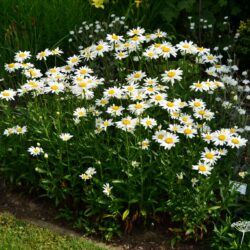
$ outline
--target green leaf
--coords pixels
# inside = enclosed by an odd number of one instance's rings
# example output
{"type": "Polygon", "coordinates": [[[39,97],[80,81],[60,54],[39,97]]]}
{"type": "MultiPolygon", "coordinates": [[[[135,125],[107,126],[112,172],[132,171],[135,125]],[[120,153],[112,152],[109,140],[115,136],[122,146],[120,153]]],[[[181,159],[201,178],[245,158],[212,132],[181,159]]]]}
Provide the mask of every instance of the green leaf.
{"type": "Polygon", "coordinates": [[[128,202],[130,204],[139,202],[139,200],[137,199],[133,199],[128,202]]]}
{"type": "Polygon", "coordinates": [[[36,172],[41,173],[46,173],[46,170],[42,169],[38,167],[36,167],[35,170],[36,172]]]}
{"type": "Polygon", "coordinates": [[[124,183],[124,180],[123,180],[115,179],[117,180],[112,180],[112,183],[116,184],[123,183],[124,183]]]}
{"type": "Polygon", "coordinates": [[[127,210],[125,210],[122,216],[122,220],[124,221],[126,219],[130,212],[128,208],[127,210]]]}
{"type": "Polygon", "coordinates": [[[185,233],[185,235],[190,235],[188,234],[194,233],[194,229],[193,228],[189,228],[185,233]]]}
{"type": "Polygon", "coordinates": [[[215,206],[208,208],[208,211],[215,210],[219,209],[220,208],[222,207],[220,206],[215,206]]]}

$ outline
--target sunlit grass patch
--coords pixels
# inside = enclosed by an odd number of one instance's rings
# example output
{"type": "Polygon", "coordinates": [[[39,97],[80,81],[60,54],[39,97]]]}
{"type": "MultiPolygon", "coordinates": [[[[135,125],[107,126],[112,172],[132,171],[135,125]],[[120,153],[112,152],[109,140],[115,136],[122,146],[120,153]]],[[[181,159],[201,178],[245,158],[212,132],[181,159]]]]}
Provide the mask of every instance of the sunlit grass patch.
{"type": "Polygon", "coordinates": [[[82,250],[106,250],[110,248],[98,246],[94,243],[89,240],[82,238],[78,238],[71,236],[63,236],[44,228],[39,227],[33,224],[16,219],[15,217],[7,213],[0,213],[0,249],[17,250],[32,250],[36,249],[43,250],[41,249],[59,250],[63,249],[82,250]]]}

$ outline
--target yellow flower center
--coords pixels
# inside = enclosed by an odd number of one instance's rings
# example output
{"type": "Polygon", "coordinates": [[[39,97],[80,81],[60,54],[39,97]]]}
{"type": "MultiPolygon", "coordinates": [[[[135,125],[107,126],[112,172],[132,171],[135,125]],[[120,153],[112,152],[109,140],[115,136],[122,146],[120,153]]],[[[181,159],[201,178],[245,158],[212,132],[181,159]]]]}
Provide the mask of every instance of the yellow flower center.
{"type": "Polygon", "coordinates": [[[163,97],[159,95],[157,95],[156,97],[155,95],[155,100],[160,101],[164,98],[163,97]]]}
{"type": "Polygon", "coordinates": [[[29,82],[29,85],[33,88],[39,87],[38,86],[38,84],[37,83],[32,81],[33,82],[29,82]]]}
{"type": "Polygon", "coordinates": [[[200,170],[198,171],[205,172],[207,170],[205,165],[199,165],[198,169],[200,170]]]}
{"type": "Polygon", "coordinates": [[[208,159],[213,159],[214,158],[214,154],[212,153],[206,153],[205,157],[208,159]]]}
{"type": "Polygon", "coordinates": [[[9,64],[8,65],[9,68],[14,68],[15,66],[15,64],[13,63],[9,64]]]}
{"type": "Polygon", "coordinates": [[[160,134],[156,137],[161,140],[164,138],[164,135],[162,134],[160,134]]]}
{"type": "Polygon", "coordinates": [[[198,88],[201,88],[202,86],[202,84],[201,83],[197,83],[194,85],[198,88]]]}
{"type": "Polygon", "coordinates": [[[85,69],[81,69],[80,72],[80,74],[84,74],[83,75],[87,73],[87,70],[85,69]]]}
{"type": "Polygon", "coordinates": [[[122,122],[122,124],[126,125],[130,125],[131,123],[132,122],[128,119],[124,119],[122,122]]]}
{"type": "Polygon", "coordinates": [[[22,58],[26,56],[26,54],[24,53],[20,53],[19,56],[20,57],[22,58]]]}
{"type": "Polygon", "coordinates": [[[230,131],[230,133],[235,133],[236,131],[236,129],[235,128],[231,128],[230,131]]]}
{"type": "Polygon", "coordinates": [[[79,60],[76,58],[72,58],[71,61],[73,63],[75,63],[79,60]]]}
{"type": "Polygon", "coordinates": [[[42,57],[45,57],[46,55],[46,53],[44,52],[40,52],[40,54],[38,54],[42,57]]]}
{"type": "Polygon", "coordinates": [[[52,88],[50,89],[55,91],[59,89],[60,88],[56,85],[52,85],[51,87],[52,88]]]}
{"type": "Polygon", "coordinates": [[[209,60],[213,60],[215,58],[212,56],[207,56],[208,61],[209,60]]]}
{"type": "Polygon", "coordinates": [[[136,104],[135,107],[137,109],[141,109],[143,106],[140,104],[136,104]]]}
{"type": "Polygon", "coordinates": [[[15,130],[19,133],[21,133],[23,131],[21,127],[20,127],[15,130]]]}
{"type": "Polygon", "coordinates": [[[234,138],[231,140],[233,144],[239,144],[241,142],[236,138],[234,138]]]}
{"type": "Polygon", "coordinates": [[[177,72],[171,71],[167,73],[167,76],[171,78],[175,76],[177,74],[175,73],[177,72]]]}
{"type": "Polygon", "coordinates": [[[134,41],[138,41],[139,40],[139,36],[135,36],[131,39],[134,41]]]}
{"type": "Polygon", "coordinates": [[[58,71],[55,69],[50,69],[51,74],[52,73],[56,73],[58,71]]]}
{"type": "Polygon", "coordinates": [[[115,90],[112,89],[108,91],[108,94],[112,95],[115,94],[115,90]]]}
{"type": "Polygon", "coordinates": [[[201,103],[199,102],[194,102],[194,106],[196,107],[200,107],[201,105],[201,103]]]}
{"type": "Polygon", "coordinates": [[[218,136],[218,138],[220,141],[224,141],[226,138],[226,136],[222,134],[218,136]]]}
{"type": "Polygon", "coordinates": [[[165,142],[168,144],[173,144],[174,141],[173,138],[169,137],[165,139],[165,142]]]}
{"type": "Polygon", "coordinates": [[[154,53],[152,52],[148,52],[148,56],[151,57],[155,56],[154,55],[154,53]]]}
{"type": "Polygon", "coordinates": [[[136,73],[135,75],[134,73],[134,78],[140,78],[141,74],[140,73],[136,73]]]}
{"type": "Polygon", "coordinates": [[[184,44],[183,47],[184,48],[186,49],[190,47],[190,45],[188,44],[184,44]]]}
{"type": "Polygon", "coordinates": [[[174,105],[174,103],[173,102],[169,102],[169,101],[165,104],[169,107],[173,107],[174,105]]]}
{"type": "Polygon", "coordinates": [[[184,128],[184,134],[188,134],[186,135],[192,134],[192,130],[190,128],[186,128],[185,130],[184,128]]]}
{"type": "Polygon", "coordinates": [[[101,45],[97,45],[96,48],[97,51],[100,51],[104,49],[104,46],[100,44],[101,45]]]}
{"type": "Polygon", "coordinates": [[[115,106],[117,105],[113,106],[112,105],[112,109],[116,111],[117,110],[119,110],[119,106],[115,106]]]}
{"type": "Polygon", "coordinates": [[[103,125],[107,127],[109,124],[109,122],[108,121],[104,121],[103,125]]]}
{"type": "Polygon", "coordinates": [[[112,36],[113,41],[114,40],[118,40],[118,36],[114,34],[112,36]]]}
{"type": "Polygon", "coordinates": [[[67,70],[71,70],[71,67],[69,66],[65,66],[65,68],[63,69],[67,70]]]}
{"type": "Polygon", "coordinates": [[[103,99],[99,102],[102,104],[107,104],[107,100],[103,99]]]}
{"type": "Polygon", "coordinates": [[[10,93],[6,91],[4,91],[2,95],[5,97],[11,96],[10,95],[10,93]]]}
{"type": "Polygon", "coordinates": [[[147,120],[146,123],[146,125],[150,126],[151,124],[152,126],[152,122],[149,120],[147,120]]]}
{"type": "Polygon", "coordinates": [[[171,49],[169,47],[163,46],[162,49],[163,52],[170,52],[171,49]]]}
{"type": "Polygon", "coordinates": [[[204,137],[208,140],[211,140],[212,138],[212,136],[211,135],[207,135],[204,137]]]}
{"type": "Polygon", "coordinates": [[[204,115],[205,113],[205,111],[204,110],[201,110],[198,112],[200,115],[204,115]]]}
{"type": "Polygon", "coordinates": [[[216,63],[215,68],[221,68],[221,65],[217,64],[216,63]]]}
{"type": "Polygon", "coordinates": [[[85,82],[81,82],[77,85],[79,85],[79,87],[83,88],[87,86],[87,83],[85,82]]]}
{"type": "Polygon", "coordinates": [[[149,90],[147,91],[153,92],[154,90],[155,89],[150,87],[146,89],[149,90]]]}
{"type": "Polygon", "coordinates": [[[85,115],[85,112],[83,111],[79,111],[78,116],[81,117],[85,115]]]}
{"type": "Polygon", "coordinates": [[[161,44],[157,43],[153,45],[155,46],[153,47],[157,48],[161,47],[161,44]]]}

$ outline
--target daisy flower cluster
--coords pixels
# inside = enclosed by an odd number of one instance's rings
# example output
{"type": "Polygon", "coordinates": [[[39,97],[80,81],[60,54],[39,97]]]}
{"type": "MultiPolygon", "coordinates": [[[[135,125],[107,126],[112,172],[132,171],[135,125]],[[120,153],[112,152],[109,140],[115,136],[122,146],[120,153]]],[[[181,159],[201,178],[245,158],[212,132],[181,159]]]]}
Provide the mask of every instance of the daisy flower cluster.
{"type": "MultiPolygon", "coordinates": [[[[21,170],[13,168],[14,174],[19,173],[24,178],[39,178],[32,181],[44,189],[47,195],[63,205],[74,201],[74,210],[78,203],[85,222],[90,218],[91,223],[98,219],[98,231],[105,218],[116,219],[130,209],[128,216],[133,216],[133,209],[142,218],[142,210],[152,215],[156,206],[166,212],[166,205],[162,203],[162,197],[170,197],[166,204],[171,209],[169,204],[183,200],[182,206],[188,206],[195,195],[195,202],[202,198],[207,204],[216,203],[214,197],[206,198],[205,192],[211,194],[218,186],[230,181],[233,171],[237,178],[248,178],[248,171],[244,166],[234,172],[232,159],[247,143],[246,135],[250,128],[246,123],[248,114],[243,99],[247,100],[249,90],[248,71],[240,73],[233,62],[222,57],[218,51],[199,46],[193,41],[185,40],[175,43],[169,38],[167,33],[158,29],[153,32],[148,32],[142,27],[128,28],[124,22],[124,17],[113,16],[110,24],[98,22],[92,23],[83,22],[80,28],[70,32],[70,48],[75,51],[68,57],[59,47],[43,50],[34,55],[27,51],[18,51],[14,57],[14,61],[5,64],[6,71],[21,78],[16,87],[0,88],[0,102],[3,118],[0,123],[2,133],[1,142],[7,149],[2,158],[6,157],[3,162],[10,162],[14,155],[24,166],[21,170]],[[35,174],[25,174],[33,168],[35,174]],[[227,170],[221,176],[222,168],[227,170]],[[178,197],[175,202],[171,197],[178,197]]],[[[199,222],[194,224],[201,228],[199,222]]],[[[206,214],[203,218],[211,218],[206,214]]]]}
{"type": "MultiPolygon", "coordinates": [[[[9,89],[1,91],[0,98],[4,101],[12,101],[19,97],[26,96],[30,94],[34,97],[39,96],[60,96],[66,99],[70,96],[82,102],[81,106],[75,106],[71,116],[73,123],[79,124],[91,116],[95,125],[94,133],[99,134],[103,132],[112,135],[113,127],[123,132],[131,134],[138,138],[136,145],[140,148],[150,150],[151,145],[155,144],[165,150],[169,150],[189,141],[199,141],[205,145],[204,151],[200,153],[201,157],[197,165],[193,165],[191,169],[198,170],[199,174],[210,175],[213,167],[222,156],[227,154],[230,148],[239,148],[246,145],[247,140],[240,136],[240,130],[227,128],[213,131],[212,126],[216,117],[216,110],[208,108],[207,99],[204,95],[218,95],[236,83],[230,72],[238,70],[235,66],[221,64],[221,58],[211,53],[209,49],[198,46],[191,41],[182,41],[173,45],[167,38],[167,33],[160,30],[147,34],[144,28],[137,27],[127,31],[125,35],[112,33],[87,47],[80,49],[78,54],[68,57],[64,66],[48,68],[47,72],[43,72],[30,62],[32,55],[27,51],[20,51],[16,53],[14,62],[5,65],[6,70],[11,73],[18,71],[24,76],[25,82],[17,90],[9,89]],[[98,69],[94,63],[107,57],[121,68],[122,75],[111,72],[110,78],[95,73],[98,69]],[[185,75],[192,75],[183,64],[176,66],[176,62],[184,57],[189,57],[189,67],[195,69],[196,65],[205,67],[206,79],[187,80],[185,75]],[[158,61],[164,61],[169,63],[160,64],[155,74],[146,68],[151,67],[158,61]],[[136,70],[137,60],[145,61],[145,65],[136,70]],[[128,69],[120,67],[127,64],[128,69]],[[182,95],[184,89],[188,95],[182,95]]],[[[35,56],[35,61],[46,61],[49,56],[62,56],[63,52],[58,47],[52,50],[46,49],[35,56]]],[[[26,127],[5,129],[4,134],[8,136],[13,133],[26,133],[26,127]]],[[[62,133],[58,135],[64,142],[70,140],[73,136],[69,133],[62,133]]],[[[101,29],[101,23],[95,23],[96,28],[101,29]]],[[[122,20],[114,18],[113,25],[122,20]]],[[[37,152],[33,148],[28,152],[37,152]]],[[[85,172],[85,176],[91,176],[85,172]]],[[[92,24],[87,27],[94,27],[92,24]]]]}
{"type": "Polygon", "coordinates": [[[3,133],[5,136],[9,136],[13,134],[14,134],[18,135],[27,133],[27,126],[22,126],[22,127],[18,125],[15,126],[10,128],[5,129],[3,133]]]}
{"type": "Polygon", "coordinates": [[[114,14],[111,14],[109,22],[102,22],[98,21],[98,20],[92,23],[86,22],[88,21],[83,21],[81,25],[73,30],[72,29],[69,33],[69,40],[68,38],[69,45],[75,49],[80,50],[84,48],[86,46],[90,45],[90,41],[94,42],[105,39],[108,33],[111,38],[114,32],[115,33],[119,32],[119,33],[123,32],[128,29],[128,27],[125,22],[125,16],[119,17],[114,14]]]}

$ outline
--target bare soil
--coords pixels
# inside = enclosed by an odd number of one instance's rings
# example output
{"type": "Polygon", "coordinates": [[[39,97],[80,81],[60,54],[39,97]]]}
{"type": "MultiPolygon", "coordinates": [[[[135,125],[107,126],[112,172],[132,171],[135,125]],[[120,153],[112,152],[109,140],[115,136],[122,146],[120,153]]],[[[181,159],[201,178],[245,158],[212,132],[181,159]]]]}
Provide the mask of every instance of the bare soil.
{"type": "MultiPolygon", "coordinates": [[[[6,187],[3,180],[0,177],[0,212],[9,212],[19,218],[49,229],[58,233],[65,235],[70,235],[79,237],[84,235],[76,231],[65,222],[61,220],[55,219],[58,214],[57,209],[53,206],[49,200],[43,199],[18,192],[18,190],[12,190],[6,187]]],[[[172,249],[170,243],[170,237],[167,230],[161,229],[146,230],[148,231],[140,230],[134,230],[131,234],[122,236],[122,238],[114,240],[110,243],[106,243],[111,249],[122,250],[168,250],[172,249]]],[[[209,250],[209,246],[193,243],[188,244],[179,244],[173,249],[180,250],[209,250]]],[[[90,238],[99,244],[100,244],[101,240],[96,238],[90,238]]]]}

